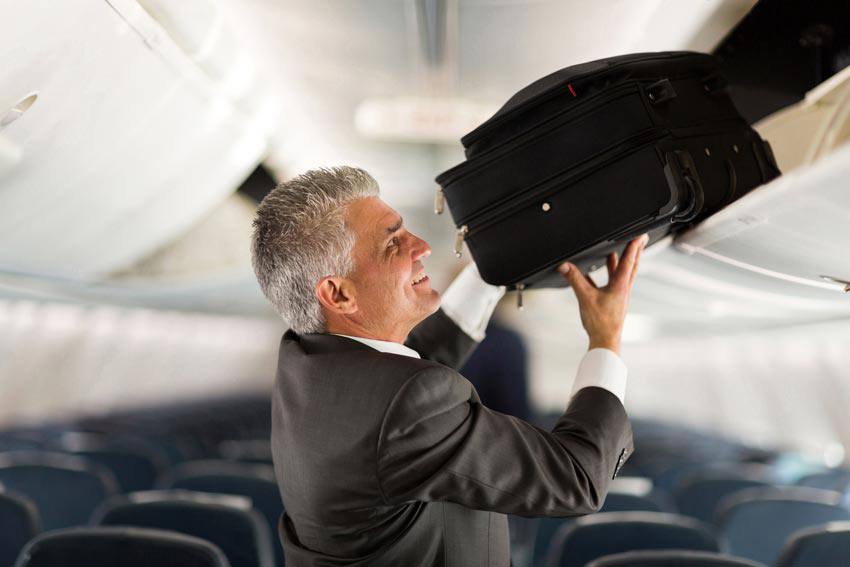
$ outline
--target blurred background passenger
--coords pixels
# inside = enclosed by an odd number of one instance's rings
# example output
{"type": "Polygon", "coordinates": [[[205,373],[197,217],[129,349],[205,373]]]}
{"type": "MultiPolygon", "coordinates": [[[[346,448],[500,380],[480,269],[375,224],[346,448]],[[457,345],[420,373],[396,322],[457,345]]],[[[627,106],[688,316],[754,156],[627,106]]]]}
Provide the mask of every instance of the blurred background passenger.
{"type": "MultiPolygon", "coordinates": [[[[528,421],[533,421],[534,415],[529,403],[527,350],[521,335],[507,324],[501,321],[498,314],[500,307],[498,307],[486,329],[486,334],[484,339],[473,352],[459,372],[473,384],[479,394],[483,404],[492,409],[528,421]]],[[[514,301],[508,300],[512,307],[514,301]]]]}

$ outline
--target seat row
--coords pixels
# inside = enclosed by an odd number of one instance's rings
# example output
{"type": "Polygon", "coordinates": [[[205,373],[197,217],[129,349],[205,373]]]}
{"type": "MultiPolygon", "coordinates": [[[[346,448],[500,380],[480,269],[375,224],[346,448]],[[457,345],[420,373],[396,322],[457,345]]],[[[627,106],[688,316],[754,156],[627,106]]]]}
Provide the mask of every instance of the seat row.
{"type": "MultiPolygon", "coordinates": [[[[676,513],[698,521],[718,536],[722,549],[773,565],[782,546],[797,528],[847,519],[847,511],[840,503],[842,493],[846,495],[850,476],[846,469],[829,469],[792,452],[756,449],[709,434],[667,424],[638,419],[633,421],[636,451],[612,486],[601,512],[640,511],[658,513],[676,513]],[[756,514],[763,523],[754,528],[758,535],[747,534],[746,527],[753,520],[746,514],[760,507],[764,509],[756,514]],[[788,511],[784,507],[785,500],[793,510],[786,523],[781,520],[788,511]],[[830,490],[803,490],[817,488],[830,490]],[[736,534],[745,534],[736,540],[736,534]]],[[[566,518],[531,519],[510,517],[513,563],[520,567],[543,567],[560,564],[559,539],[577,520],[566,518]]]]}
{"type": "Polygon", "coordinates": [[[178,466],[161,478],[158,484],[162,489],[118,494],[106,490],[98,475],[84,468],[86,463],[74,463],[74,467],[54,459],[81,461],[75,457],[48,455],[49,461],[33,461],[32,456],[17,454],[19,460],[0,467],[1,498],[9,505],[0,506],[0,526],[16,526],[0,538],[0,564],[10,565],[25,543],[38,533],[40,526],[47,530],[91,524],[105,526],[133,526],[169,530],[204,539],[218,546],[233,567],[269,567],[283,564],[283,555],[275,535],[277,522],[284,509],[271,465],[218,461],[188,462],[178,466]]]}
{"type": "MultiPolygon", "coordinates": [[[[0,454],[0,483],[6,478],[7,488],[27,495],[41,513],[42,529],[86,525],[98,505],[105,501],[119,502],[118,493],[134,493],[154,487],[237,494],[250,497],[254,507],[264,518],[272,535],[282,507],[269,463],[271,458],[268,436],[268,401],[254,399],[224,407],[220,404],[202,404],[180,411],[151,411],[78,423],[86,432],[73,431],[71,424],[0,435],[0,449],[31,449],[0,454]],[[232,487],[222,488],[220,479],[196,480],[202,473],[215,476],[209,467],[216,465],[227,478],[226,464],[188,461],[205,455],[266,464],[264,481],[275,499],[232,487]],[[87,482],[69,483],[68,474],[87,478],[87,482]],[[53,469],[48,473],[35,473],[34,465],[53,469]],[[85,506],[65,506],[73,501],[86,502],[85,506]],[[44,448],[66,452],[32,452],[44,448]],[[147,459],[147,466],[134,457],[141,455],[147,459]],[[196,478],[195,484],[185,483],[188,477],[196,478]],[[55,469],[64,469],[64,477],[55,469]]],[[[719,513],[719,503],[745,489],[760,490],[775,490],[777,453],[757,450],[698,432],[638,421],[634,423],[637,452],[627,466],[647,478],[617,478],[619,489],[610,494],[602,511],[678,512],[713,526],[731,542],[726,532],[730,516],[719,513]],[[623,490],[627,483],[643,485],[643,490],[623,490]]],[[[527,522],[531,553],[516,565],[545,565],[556,540],[576,521],[560,519],[543,519],[527,522]]],[[[802,486],[843,489],[850,477],[845,470],[797,470],[813,473],[795,480],[802,486]]],[[[758,541],[770,541],[774,555],[799,523],[773,530],[775,540],[759,536],[758,541]]],[[[825,505],[831,510],[838,509],[836,493],[827,493],[825,505]]],[[[796,499],[804,502],[824,493],[810,492],[796,499]]],[[[280,550],[273,535],[275,559],[282,561],[280,550]]],[[[745,549],[740,554],[772,562],[745,549]]],[[[803,525],[813,525],[823,518],[803,521],[803,525]]],[[[784,487],[783,499],[790,494],[790,487],[784,487]]],[[[844,520],[843,515],[830,520],[844,520]]]]}
{"type": "MultiPolygon", "coordinates": [[[[763,563],[719,553],[717,542],[697,525],[686,525],[679,522],[662,522],[652,513],[610,513],[587,518],[587,522],[575,524],[566,536],[573,550],[556,565],[598,567],[765,567],[763,563]],[[653,548],[654,538],[662,534],[669,549],[653,548]],[[618,552],[615,547],[631,549],[618,552]]],[[[48,532],[30,541],[18,557],[15,567],[53,567],[60,565],[95,567],[121,565],[125,567],[229,567],[237,565],[223,549],[206,539],[159,529],[116,527],[72,528],[48,532]]],[[[798,532],[789,541],[775,565],[779,567],[825,567],[846,565],[846,559],[850,553],[850,522],[831,524],[798,532]]]]}
{"type": "MultiPolygon", "coordinates": [[[[244,396],[184,402],[155,407],[142,408],[105,415],[79,418],[67,421],[9,428],[0,432],[0,451],[25,449],[60,450],[87,450],[86,445],[92,446],[104,440],[115,450],[116,444],[123,449],[128,449],[128,440],[135,440],[132,450],[141,448],[144,454],[155,453],[154,459],[160,463],[165,460],[170,465],[187,460],[194,460],[218,456],[228,440],[269,439],[271,420],[270,399],[268,393],[244,396]],[[89,435],[89,439],[79,436],[81,432],[89,435]]],[[[263,453],[266,458],[270,455],[267,449],[263,453]]]]}
{"type": "MultiPolygon", "coordinates": [[[[701,479],[696,474],[682,484],[683,490],[675,492],[676,499],[661,498],[657,491],[650,491],[643,495],[624,491],[629,482],[639,479],[617,479],[599,514],[586,518],[577,519],[565,518],[513,519],[512,527],[525,531],[525,550],[514,554],[517,564],[539,567],[558,564],[565,550],[571,547],[565,537],[573,525],[618,512],[642,512],[669,517],[678,505],[680,517],[721,535],[726,549],[738,555],[772,564],[786,541],[795,531],[814,525],[850,520],[850,512],[843,503],[842,493],[797,486],[773,486],[762,482],[752,485],[747,480],[718,477],[714,471],[706,471],[701,479]]],[[[517,549],[522,550],[523,541],[516,542],[517,549]]]]}
{"type": "MultiPolygon", "coordinates": [[[[731,565],[763,565],[789,567],[837,567],[846,565],[850,546],[850,515],[842,514],[844,521],[824,522],[824,518],[793,516],[781,525],[768,525],[764,517],[748,518],[753,522],[743,529],[739,526],[720,534],[710,526],[691,518],[673,514],[653,512],[608,512],[580,518],[562,527],[555,535],[544,564],[548,567],[582,567],[606,556],[625,553],[685,550],[716,554],[722,551],[733,556],[722,559],[731,565]]],[[[613,565],[621,564],[611,559],[613,565]]]]}

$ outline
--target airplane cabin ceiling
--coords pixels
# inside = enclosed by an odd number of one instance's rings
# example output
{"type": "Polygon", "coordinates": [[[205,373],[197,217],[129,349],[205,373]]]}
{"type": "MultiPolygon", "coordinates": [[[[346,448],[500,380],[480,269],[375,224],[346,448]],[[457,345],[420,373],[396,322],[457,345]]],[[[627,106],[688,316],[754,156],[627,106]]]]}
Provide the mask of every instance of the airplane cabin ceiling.
{"type": "Polygon", "coordinates": [[[549,0],[425,0],[298,0],[283,2],[268,0],[222,0],[222,7],[244,46],[254,54],[263,81],[276,95],[282,107],[280,127],[271,133],[274,141],[270,157],[284,176],[329,163],[355,163],[364,166],[382,182],[389,201],[403,206],[429,203],[435,174],[462,160],[457,131],[454,143],[444,147],[415,142],[395,143],[365,139],[355,130],[354,117],[360,103],[377,97],[446,97],[490,105],[494,110],[523,86],[561,67],[622,53],[668,49],[711,50],[755,4],[755,0],[711,0],[695,3],[676,0],[608,0],[600,2],[549,0]],[[444,24],[423,27],[421,11],[439,10],[444,24]]]}
{"type": "Polygon", "coordinates": [[[168,35],[134,0],[120,0],[61,3],[39,0],[18,6],[14,18],[0,18],[0,108],[11,108],[20,100],[35,93],[37,98],[23,115],[0,131],[0,269],[7,273],[77,280],[94,280],[129,265],[180,234],[226,198],[263,157],[268,144],[264,133],[252,120],[252,112],[236,107],[223,88],[176,46],[168,35]]]}
{"type": "MultiPolygon", "coordinates": [[[[366,167],[381,183],[383,195],[435,246],[428,268],[444,280],[458,265],[449,251],[453,230],[448,219],[431,217],[434,175],[463,159],[459,143],[369,138],[358,132],[354,117],[363,101],[411,97],[463,101],[494,108],[528,82],[566,65],[626,52],[684,49],[711,50],[755,4],[754,0],[551,1],[473,0],[435,2],[407,0],[187,0],[178,4],[155,0],[89,0],[71,5],[34,0],[13,19],[1,20],[0,81],[0,113],[21,104],[14,121],[0,123],[0,296],[263,315],[270,314],[247,263],[248,232],[236,222],[249,222],[249,205],[231,200],[235,190],[261,159],[282,178],[315,166],[345,163],[366,167]]],[[[850,316],[846,299],[833,284],[811,285],[771,276],[764,271],[797,275],[788,242],[772,233],[749,240],[715,236],[720,216],[675,245],[650,250],[633,298],[634,313],[658,334],[705,333],[795,324],[850,316]]],[[[829,216],[831,231],[840,230],[849,205],[841,188],[847,176],[845,151],[838,160],[817,162],[739,202],[748,214],[777,214],[762,229],[786,227],[790,239],[796,222],[813,223],[818,211],[801,212],[768,195],[821,195],[811,207],[841,201],[829,216]]],[[[840,247],[825,247],[819,261],[827,274],[842,278],[840,247]]],[[[730,208],[725,217],[735,224],[739,210],[730,208]]],[[[549,301],[543,291],[532,303],[549,301]]]]}

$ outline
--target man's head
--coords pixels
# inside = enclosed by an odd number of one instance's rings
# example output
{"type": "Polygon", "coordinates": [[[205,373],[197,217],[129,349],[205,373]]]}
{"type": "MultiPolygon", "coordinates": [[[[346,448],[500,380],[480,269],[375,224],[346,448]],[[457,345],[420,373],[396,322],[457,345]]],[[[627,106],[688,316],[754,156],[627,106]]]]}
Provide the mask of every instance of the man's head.
{"type": "Polygon", "coordinates": [[[365,171],[348,166],[311,171],[279,185],[267,195],[257,210],[252,241],[252,263],[262,290],[284,319],[299,333],[328,331],[389,340],[402,341],[411,328],[439,307],[439,294],[430,288],[429,278],[413,283],[425,272],[421,260],[431,252],[429,245],[405,229],[400,216],[380,199],[377,182],[365,171]]]}

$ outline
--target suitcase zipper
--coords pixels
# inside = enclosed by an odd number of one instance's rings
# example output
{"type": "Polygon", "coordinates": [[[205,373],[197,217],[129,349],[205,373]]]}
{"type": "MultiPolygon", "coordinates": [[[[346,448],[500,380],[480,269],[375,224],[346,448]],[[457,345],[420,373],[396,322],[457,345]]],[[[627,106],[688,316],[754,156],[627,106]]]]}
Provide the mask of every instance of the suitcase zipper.
{"type": "Polygon", "coordinates": [[[527,190],[517,199],[512,195],[486,209],[461,221],[463,223],[457,233],[455,252],[457,252],[466,236],[472,232],[477,231],[500,219],[505,211],[512,210],[540,198],[546,197],[550,189],[567,179],[576,178],[592,173],[627,154],[637,150],[650,142],[661,138],[667,135],[667,131],[654,128],[636,135],[580,162],[577,166],[567,173],[557,174],[534,185],[527,190]],[[590,168],[581,169],[591,161],[597,159],[600,154],[608,154],[601,162],[590,168]]]}
{"type": "MultiPolygon", "coordinates": [[[[463,244],[467,236],[484,229],[501,220],[509,213],[524,206],[538,199],[547,197],[552,189],[559,186],[567,179],[573,179],[586,176],[598,170],[630,153],[640,149],[650,142],[666,136],[666,131],[656,129],[652,129],[614,146],[604,152],[610,154],[602,162],[592,167],[583,169],[579,166],[567,175],[561,174],[538,183],[523,194],[519,200],[504,200],[491,208],[471,217],[467,218],[457,231],[454,247],[454,253],[457,258],[461,258],[463,244]]],[[[595,157],[584,160],[585,164],[595,157]]]]}
{"type": "Polygon", "coordinates": [[[462,249],[464,240],[469,231],[467,224],[460,227],[457,233],[454,246],[454,253],[457,258],[460,258],[462,255],[462,249]]]}
{"type": "MultiPolygon", "coordinates": [[[[563,126],[564,124],[580,118],[594,111],[597,107],[611,102],[621,97],[640,92],[640,81],[631,81],[612,90],[589,98],[579,100],[575,105],[571,105],[543,121],[537,123],[492,147],[462,164],[465,168],[472,162],[480,162],[472,169],[466,171],[450,182],[455,182],[497,158],[494,153],[507,153],[505,146],[533,132],[538,135],[542,135],[563,126]],[[562,123],[553,124],[554,121],[575,112],[575,116],[571,116],[562,123]],[[545,130],[535,131],[543,125],[551,126],[545,130]]],[[[514,146],[509,150],[514,150],[518,146],[514,146]]]]}
{"type": "Polygon", "coordinates": [[[443,192],[442,187],[438,185],[436,189],[435,199],[434,206],[434,210],[435,214],[440,215],[444,213],[445,207],[445,196],[443,192]]]}
{"type": "MultiPolygon", "coordinates": [[[[461,140],[464,147],[468,148],[494,127],[498,125],[521,109],[528,110],[562,93],[565,83],[571,85],[579,81],[583,81],[625,65],[633,64],[634,60],[609,66],[593,72],[578,75],[557,84],[526,101],[523,105],[517,106],[497,117],[491,118],[491,121],[487,122],[471,132],[461,140]]],[[[687,57],[693,55],[684,53],[674,57],[667,55],[656,57],[647,57],[641,61],[687,57]]]]}

